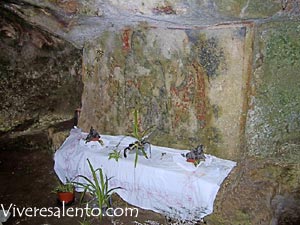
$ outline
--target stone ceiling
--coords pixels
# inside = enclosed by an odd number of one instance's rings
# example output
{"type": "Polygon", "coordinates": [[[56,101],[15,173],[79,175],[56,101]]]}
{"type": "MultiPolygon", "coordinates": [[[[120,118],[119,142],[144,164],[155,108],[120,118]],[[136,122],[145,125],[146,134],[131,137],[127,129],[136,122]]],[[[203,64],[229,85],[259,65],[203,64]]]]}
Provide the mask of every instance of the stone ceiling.
{"type": "Polygon", "coordinates": [[[12,13],[17,15],[29,23],[33,25],[41,27],[42,29],[59,36],[75,45],[76,47],[81,48],[86,40],[92,39],[98,36],[105,30],[115,31],[124,27],[134,25],[141,23],[147,23],[149,26],[185,29],[187,27],[203,27],[231,23],[242,20],[253,20],[270,18],[275,15],[280,16],[284,12],[294,13],[295,9],[299,11],[299,0],[290,0],[286,1],[276,0],[261,1],[257,0],[245,0],[241,1],[233,0],[204,0],[200,1],[194,0],[173,0],[171,1],[161,0],[91,0],[87,1],[79,0],[2,0],[0,4],[0,10],[4,13],[12,13]]]}

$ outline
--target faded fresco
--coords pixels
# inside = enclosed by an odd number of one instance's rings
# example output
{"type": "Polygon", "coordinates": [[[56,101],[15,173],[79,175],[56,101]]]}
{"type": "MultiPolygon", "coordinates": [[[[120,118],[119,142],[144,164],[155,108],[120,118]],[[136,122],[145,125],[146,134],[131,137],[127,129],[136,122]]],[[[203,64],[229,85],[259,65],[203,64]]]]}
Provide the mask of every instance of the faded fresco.
{"type": "Polygon", "coordinates": [[[81,126],[86,130],[92,125],[102,133],[123,134],[129,134],[132,126],[132,109],[137,108],[140,112],[141,126],[145,129],[153,124],[156,128],[150,139],[153,144],[181,148],[192,148],[202,143],[207,147],[207,151],[226,157],[235,155],[240,145],[241,129],[244,125],[243,112],[243,106],[245,102],[246,86],[248,74],[247,62],[248,57],[245,53],[251,34],[251,29],[245,26],[225,27],[200,30],[194,29],[186,30],[150,28],[144,25],[133,28],[127,27],[120,33],[106,33],[92,42],[85,45],[83,57],[84,83],[84,91],[82,99],[82,105],[81,126]]]}

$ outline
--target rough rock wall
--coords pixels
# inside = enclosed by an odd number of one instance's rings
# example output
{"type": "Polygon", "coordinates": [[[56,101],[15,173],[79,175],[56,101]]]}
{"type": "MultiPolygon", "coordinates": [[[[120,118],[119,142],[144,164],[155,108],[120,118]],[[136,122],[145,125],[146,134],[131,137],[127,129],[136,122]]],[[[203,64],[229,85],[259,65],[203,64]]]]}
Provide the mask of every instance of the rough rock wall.
{"type": "Polygon", "coordinates": [[[300,217],[299,213],[300,207],[300,194],[299,179],[300,175],[299,164],[292,164],[278,163],[272,159],[270,160],[254,157],[248,157],[240,162],[223,184],[216,198],[214,208],[214,213],[209,216],[205,219],[209,225],[222,225],[226,224],[235,225],[295,225],[300,223],[300,217]]]}
{"type": "Polygon", "coordinates": [[[216,199],[215,212],[207,218],[209,224],[219,225],[224,224],[250,224],[283,225],[300,223],[299,209],[300,203],[300,176],[299,172],[300,146],[300,101],[299,96],[300,88],[299,84],[300,80],[299,71],[300,61],[299,24],[298,20],[287,20],[283,18],[256,24],[254,32],[253,55],[253,72],[250,80],[249,105],[245,134],[246,148],[241,150],[245,153],[243,158],[223,186],[216,199]]]}
{"type": "Polygon", "coordinates": [[[82,86],[81,75],[81,51],[75,48],[67,42],[60,39],[36,27],[31,26],[17,16],[3,10],[0,15],[0,99],[1,103],[0,110],[0,131],[7,132],[16,129],[22,130],[37,122],[47,116],[44,120],[64,120],[73,118],[74,109],[80,106],[82,86]]]}
{"type": "Polygon", "coordinates": [[[257,27],[257,36],[256,34],[254,69],[252,83],[252,93],[250,103],[250,108],[248,113],[247,124],[246,137],[249,153],[253,155],[259,155],[265,157],[274,157],[280,160],[294,163],[299,162],[300,138],[300,76],[299,72],[300,68],[300,52],[299,54],[300,44],[299,38],[300,30],[300,26],[298,21],[275,21],[262,24],[257,27]]]}
{"type": "Polygon", "coordinates": [[[184,16],[192,15],[196,15],[202,13],[208,14],[212,12],[219,14],[214,16],[226,17],[235,18],[248,18],[264,18],[272,16],[277,13],[283,10],[288,10],[293,7],[294,4],[297,4],[298,0],[289,0],[285,1],[275,0],[267,0],[263,1],[257,0],[206,0],[202,1],[194,0],[186,0],[188,1],[176,0],[169,1],[153,0],[146,1],[140,0],[132,0],[127,1],[117,0],[110,0],[111,4],[118,8],[136,13],[144,14],[148,15],[159,14],[167,14],[186,15],[184,16]]]}
{"type": "MultiPolygon", "coordinates": [[[[130,132],[132,116],[131,109],[136,106],[141,110],[143,127],[154,124],[158,126],[158,132],[152,143],[186,148],[200,141],[207,145],[209,152],[225,158],[236,158],[240,150],[246,157],[238,159],[238,165],[230,176],[222,186],[215,202],[214,213],[205,219],[210,224],[267,224],[300,224],[299,209],[300,202],[299,173],[299,38],[299,0],[270,0],[266,1],[250,0],[159,1],[155,0],[144,1],[98,0],[89,1],[65,0],[19,0],[3,0],[4,9],[15,13],[28,21],[81,47],[85,44],[83,59],[84,78],[83,110],[81,120],[82,127],[88,131],[90,125],[96,125],[100,132],[125,133],[130,132]],[[244,140],[247,148],[238,148],[244,140]],[[135,25],[142,22],[141,26],[135,25]]],[[[15,44],[14,34],[16,29],[6,25],[6,29],[1,29],[1,34],[6,46],[19,46],[11,58],[26,59],[26,48],[15,44]]],[[[43,67],[39,67],[28,60],[30,67],[43,72],[43,67]]],[[[1,72],[7,74],[7,65],[2,63],[1,72]]],[[[63,57],[67,59],[73,53],[68,52],[63,57]]],[[[43,54],[49,55],[48,49],[44,49],[43,54]]],[[[36,36],[25,35],[26,40],[36,36]]],[[[16,92],[14,88],[7,88],[12,93],[16,92]]],[[[29,137],[30,142],[37,136],[33,135],[29,137]]],[[[36,91],[43,94],[45,89],[40,89],[36,91]]],[[[21,87],[20,82],[15,87],[21,87]]],[[[9,61],[3,57],[4,62],[9,61]]]]}
{"type": "Polygon", "coordinates": [[[283,15],[294,15],[299,13],[300,0],[269,0],[265,1],[253,0],[175,0],[171,1],[163,0],[138,0],[134,1],[130,0],[91,0],[87,1],[75,0],[1,0],[0,8],[2,4],[4,10],[10,11],[32,24],[39,26],[51,33],[55,34],[81,48],[85,42],[99,36],[104,32],[109,30],[114,31],[120,31],[126,26],[135,26],[141,22],[147,22],[156,27],[176,27],[189,28],[192,26],[204,27],[219,24],[240,22],[241,20],[248,19],[254,20],[261,19],[270,18],[283,15]]]}
{"type": "Polygon", "coordinates": [[[101,133],[125,134],[130,133],[132,126],[132,111],[135,107],[140,111],[141,123],[144,129],[152,125],[156,125],[156,131],[153,136],[152,142],[161,145],[182,148],[191,148],[202,142],[207,147],[207,151],[225,157],[236,157],[240,146],[241,130],[244,125],[246,85],[249,74],[248,68],[251,52],[252,30],[250,25],[240,24],[234,26],[212,27],[201,30],[191,28],[186,30],[176,29],[163,29],[150,27],[146,24],[136,27],[127,27],[120,33],[111,33],[107,32],[96,40],[87,44],[84,49],[83,61],[84,69],[84,89],[82,101],[81,127],[86,130],[91,126],[95,126],[101,133]]]}
{"type": "MultiPolygon", "coordinates": [[[[175,24],[172,29],[154,28],[153,26],[129,27],[121,32],[108,32],[84,47],[84,78],[85,88],[83,96],[90,96],[83,99],[82,127],[87,130],[91,124],[96,124],[101,132],[124,133],[130,130],[132,117],[129,110],[137,105],[142,113],[142,123],[146,127],[154,123],[160,128],[157,139],[153,138],[155,144],[159,144],[178,147],[179,142],[185,148],[199,141],[204,142],[208,147],[209,152],[225,158],[238,159],[238,165],[222,186],[215,202],[214,213],[206,218],[207,224],[219,225],[228,224],[236,225],[243,224],[283,225],[300,223],[299,210],[300,201],[299,172],[299,123],[300,114],[299,105],[299,58],[299,1],[215,1],[218,9],[223,13],[235,18],[256,18],[250,24],[241,26],[243,21],[231,23],[222,28],[218,26],[206,26],[199,29],[177,29],[175,24]],[[197,70],[204,78],[204,83],[197,82],[197,70]],[[247,34],[243,38],[232,35],[235,31],[247,34]],[[196,61],[198,66],[198,71],[193,65],[196,61]],[[202,57],[204,53],[213,57],[202,57]],[[206,109],[199,110],[204,104],[206,109]],[[199,111],[203,117],[197,117],[199,111]],[[95,96],[95,102],[91,96],[95,96]]],[[[150,10],[154,6],[149,3],[149,8],[137,7],[135,11],[151,15],[156,13],[160,15],[171,11],[166,5],[150,10]]],[[[129,9],[128,5],[136,2],[129,1],[123,4],[129,9]]],[[[177,13],[178,9],[174,6],[173,10],[177,13]]]]}

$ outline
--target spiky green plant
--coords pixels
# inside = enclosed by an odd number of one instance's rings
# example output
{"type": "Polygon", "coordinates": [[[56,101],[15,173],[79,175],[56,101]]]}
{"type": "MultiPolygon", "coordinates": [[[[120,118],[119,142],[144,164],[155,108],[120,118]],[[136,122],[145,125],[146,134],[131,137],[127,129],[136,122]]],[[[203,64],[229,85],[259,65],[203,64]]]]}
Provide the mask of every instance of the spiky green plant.
{"type": "MultiPolygon", "coordinates": [[[[82,204],[86,192],[89,192],[91,196],[97,198],[97,205],[100,210],[105,206],[106,207],[110,207],[111,205],[110,200],[114,190],[119,189],[122,187],[118,187],[109,189],[108,187],[108,183],[111,178],[112,180],[112,177],[108,178],[105,174],[104,176],[101,168],[94,169],[92,165],[89,160],[88,158],[87,160],[92,176],[92,180],[87,177],[83,175],[79,175],[76,177],[81,178],[82,178],[87,182],[72,182],[76,185],[83,188],[83,191],[81,195],[80,201],[82,204]]],[[[102,213],[100,213],[99,218],[101,221],[102,217],[102,213]]],[[[87,202],[87,204],[92,202],[93,198],[91,200],[87,202]]]]}
{"type": "MultiPolygon", "coordinates": [[[[140,129],[138,121],[139,115],[138,116],[138,111],[136,108],[133,112],[134,117],[133,124],[133,130],[132,134],[137,140],[137,141],[131,144],[126,148],[123,150],[126,151],[126,149],[133,150],[135,150],[135,154],[134,167],[136,167],[138,159],[139,154],[139,150],[141,152],[146,159],[148,159],[147,153],[145,151],[145,145],[146,143],[151,144],[145,141],[146,137],[146,135],[149,136],[150,132],[153,128],[153,126],[143,131],[140,131],[140,129]]],[[[151,153],[151,148],[150,150],[150,155],[151,153]]],[[[124,151],[124,155],[126,154],[124,151]]]]}

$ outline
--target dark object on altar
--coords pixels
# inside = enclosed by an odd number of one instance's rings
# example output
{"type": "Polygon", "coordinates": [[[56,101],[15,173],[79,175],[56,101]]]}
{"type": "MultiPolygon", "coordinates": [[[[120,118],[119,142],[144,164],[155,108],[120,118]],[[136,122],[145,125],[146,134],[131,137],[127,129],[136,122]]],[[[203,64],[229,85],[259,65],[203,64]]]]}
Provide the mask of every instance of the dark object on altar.
{"type": "Polygon", "coordinates": [[[85,140],[87,142],[85,143],[92,141],[97,141],[102,145],[104,144],[99,133],[92,127],[91,126],[90,131],[85,140]]]}
{"type": "Polygon", "coordinates": [[[184,158],[185,156],[188,162],[192,162],[196,165],[197,165],[201,162],[199,161],[205,161],[206,158],[204,152],[204,146],[202,144],[198,145],[195,149],[193,149],[189,152],[184,155],[183,153],[182,155],[184,158]]]}

